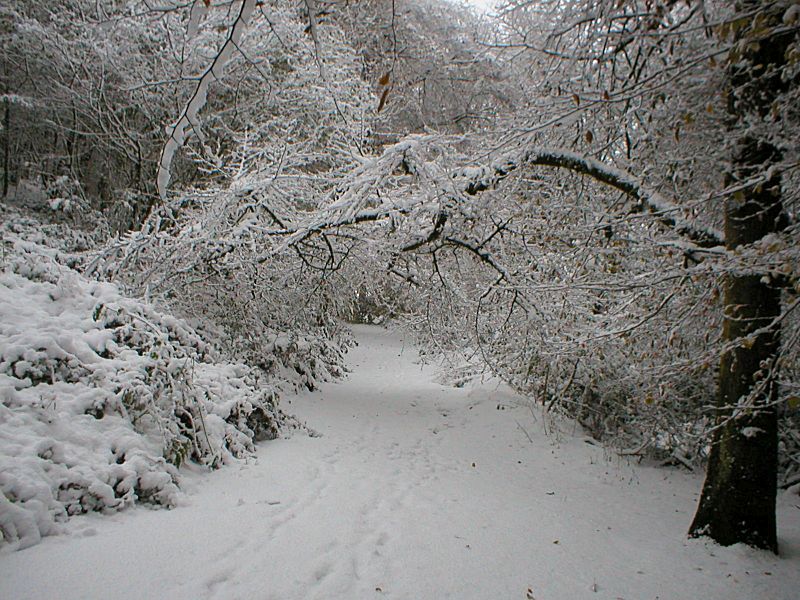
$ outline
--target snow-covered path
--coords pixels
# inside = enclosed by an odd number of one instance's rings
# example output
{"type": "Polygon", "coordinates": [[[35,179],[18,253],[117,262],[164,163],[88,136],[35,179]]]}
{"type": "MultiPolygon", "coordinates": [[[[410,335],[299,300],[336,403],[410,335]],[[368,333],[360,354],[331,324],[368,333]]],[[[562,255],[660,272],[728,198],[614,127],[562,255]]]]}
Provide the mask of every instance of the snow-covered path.
{"type": "Polygon", "coordinates": [[[108,517],[92,515],[71,520],[65,534],[20,552],[0,554],[0,598],[5,599],[315,599],[581,599],[794,599],[800,586],[800,510],[788,495],[780,497],[779,523],[782,558],[739,547],[725,549],[684,538],[700,484],[698,477],[664,469],[634,467],[589,444],[562,422],[559,433],[544,434],[553,425],[523,406],[511,392],[494,384],[454,390],[434,383],[434,370],[416,365],[414,351],[398,336],[372,326],[355,328],[360,345],[350,353],[351,377],[283,405],[323,434],[319,438],[298,435],[262,445],[258,460],[209,474],[187,476],[187,505],[171,511],[139,509],[108,517]]]}

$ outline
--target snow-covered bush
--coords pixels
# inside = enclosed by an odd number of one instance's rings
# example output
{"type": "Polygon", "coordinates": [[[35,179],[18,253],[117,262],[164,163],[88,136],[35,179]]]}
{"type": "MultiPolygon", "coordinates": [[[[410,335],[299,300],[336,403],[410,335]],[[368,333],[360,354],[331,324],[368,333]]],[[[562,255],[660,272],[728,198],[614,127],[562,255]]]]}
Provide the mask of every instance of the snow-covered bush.
{"type": "Polygon", "coordinates": [[[102,213],[89,207],[86,202],[65,183],[66,189],[45,189],[31,181],[24,181],[13,187],[0,207],[0,233],[3,239],[21,239],[61,251],[67,261],[73,264],[77,258],[69,255],[91,249],[107,239],[110,233],[107,221],[102,213]]]}
{"type": "Polygon", "coordinates": [[[0,277],[0,526],[0,541],[25,547],[58,530],[57,523],[76,513],[118,510],[139,502],[173,506],[178,492],[178,466],[189,460],[213,468],[254,451],[254,442],[276,437],[282,426],[297,426],[277,408],[278,395],[259,369],[227,360],[185,321],[163,313],[150,304],[124,296],[116,285],[90,280],[58,261],[64,256],[31,242],[18,239],[4,247],[4,271],[0,277]]]}
{"type": "Polygon", "coordinates": [[[272,209],[262,212],[251,199],[246,201],[234,190],[188,191],[181,197],[158,208],[145,221],[142,229],[111,240],[97,250],[86,264],[86,270],[96,277],[116,282],[135,295],[148,296],[188,320],[229,355],[258,368],[281,390],[316,389],[321,382],[344,374],[344,353],[351,342],[349,334],[334,317],[337,298],[349,296],[341,280],[310,271],[294,253],[274,252],[263,232],[272,209]]]}

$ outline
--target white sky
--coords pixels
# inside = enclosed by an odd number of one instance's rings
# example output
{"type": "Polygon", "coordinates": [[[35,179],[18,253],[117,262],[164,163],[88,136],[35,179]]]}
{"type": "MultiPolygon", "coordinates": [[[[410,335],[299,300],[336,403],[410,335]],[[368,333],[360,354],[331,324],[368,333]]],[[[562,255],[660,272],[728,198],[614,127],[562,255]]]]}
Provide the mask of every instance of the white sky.
{"type": "Polygon", "coordinates": [[[497,2],[497,0],[464,0],[465,2],[474,6],[480,11],[485,12],[491,11],[497,2]]]}

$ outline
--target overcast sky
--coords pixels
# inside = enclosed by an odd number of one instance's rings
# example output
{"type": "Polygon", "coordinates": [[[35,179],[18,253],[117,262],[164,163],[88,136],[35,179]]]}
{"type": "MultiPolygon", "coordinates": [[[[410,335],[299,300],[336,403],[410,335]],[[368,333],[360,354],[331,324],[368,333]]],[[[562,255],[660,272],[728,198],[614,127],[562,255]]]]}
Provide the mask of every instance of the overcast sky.
{"type": "Polygon", "coordinates": [[[486,12],[492,9],[495,4],[496,4],[497,0],[464,0],[465,2],[474,6],[480,10],[486,12]]]}

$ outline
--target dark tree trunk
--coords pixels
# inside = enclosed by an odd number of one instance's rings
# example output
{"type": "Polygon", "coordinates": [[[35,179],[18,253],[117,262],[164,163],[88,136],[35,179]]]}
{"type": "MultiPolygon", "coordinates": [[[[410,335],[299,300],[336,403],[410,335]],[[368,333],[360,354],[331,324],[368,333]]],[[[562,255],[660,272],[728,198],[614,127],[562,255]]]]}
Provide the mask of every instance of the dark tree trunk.
{"type": "Polygon", "coordinates": [[[3,180],[3,198],[7,197],[9,189],[11,165],[11,153],[10,149],[11,141],[11,102],[7,99],[4,103],[5,107],[4,118],[4,133],[3,180]]]}
{"type": "MultiPolygon", "coordinates": [[[[762,281],[759,275],[745,276],[728,275],[724,290],[724,319],[723,342],[733,346],[723,354],[720,365],[717,407],[717,428],[713,437],[706,478],[698,510],[690,529],[691,536],[707,535],[723,545],[742,543],[777,552],[775,512],[778,437],[776,408],[777,390],[773,374],[774,363],[779,344],[779,327],[772,323],[781,311],[780,290],[762,281]]],[[[729,249],[761,239],[766,234],[777,231],[781,225],[780,195],[775,196],[773,190],[780,190],[780,182],[773,180],[758,193],[752,192],[744,199],[731,198],[726,207],[726,244],[729,249]]],[[[746,179],[747,171],[758,168],[774,155],[774,147],[747,141],[734,162],[740,167],[750,165],[751,169],[742,168],[737,175],[746,179]]]]}
{"type": "MultiPolygon", "coordinates": [[[[775,320],[781,313],[780,290],[758,275],[728,274],[725,281],[723,342],[727,345],[720,362],[716,423],[705,481],[697,512],[689,532],[692,537],[707,535],[722,545],[741,543],[777,552],[775,505],[777,481],[778,423],[775,372],[780,330],[775,320]]],[[[773,39],[750,45],[743,59],[731,67],[728,100],[732,131],[747,129],[747,121],[759,120],[767,124],[772,104],[787,84],[779,77],[789,39],[773,39]]],[[[774,176],[767,182],[746,188],[727,199],[725,210],[726,247],[731,250],[782,230],[785,226],[779,176],[774,176]]],[[[738,138],[727,183],[744,182],[763,173],[781,158],[779,150],[766,140],[743,134],[738,138]]],[[[741,3],[740,9],[758,8],[762,3],[750,1],[741,3]]],[[[771,15],[773,25],[780,15],[771,15]]]]}

